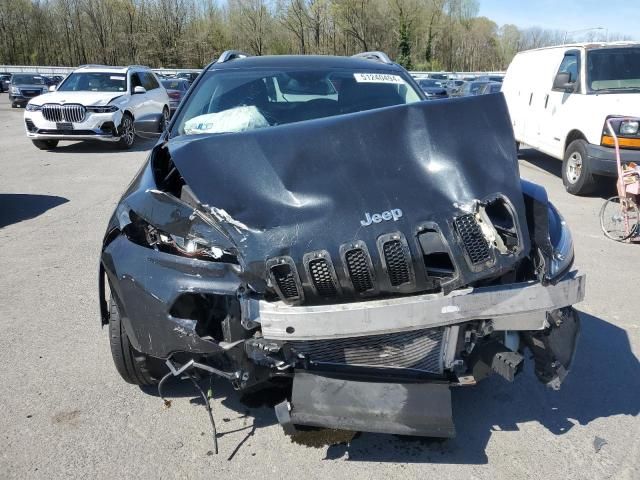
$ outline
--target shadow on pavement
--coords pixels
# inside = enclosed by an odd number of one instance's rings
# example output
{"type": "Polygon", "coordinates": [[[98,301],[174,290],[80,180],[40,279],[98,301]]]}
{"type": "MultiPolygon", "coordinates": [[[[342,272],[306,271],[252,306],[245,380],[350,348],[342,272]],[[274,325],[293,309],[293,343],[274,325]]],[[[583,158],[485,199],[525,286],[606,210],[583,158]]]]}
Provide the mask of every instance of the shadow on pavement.
{"type": "MultiPolygon", "coordinates": [[[[486,464],[488,460],[485,449],[494,431],[519,431],[519,423],[538,422],[554,435],[564,435],[576,425],[586,425],[599,418],[620,415],[637,416],[640,410],[638,395],[640,391],[640,364],[631,349],[628,337],[624,330],[601,319],[581,312],[581,334],[572,370],[559,392],[548,389],[536,380],[529,360],[528,369],[512,384],[493,376],[475,387],[453,389],[453,409],[457,432],[457,438],[448,440],[365,433],[354,433],[345,440],[345,432],[327,431],[318,445],[318,431],[302,432],[292,439],[295,443],[318,448],[326,448],[325,460],[338,459],[367,462],[439,463],[458,464],[486,464]]],[[[256,429],[278,423],[272,407],[285,395],[281,392],[256,393],[240,399],[227,382],[217,380],[214,392],[216,398],[224,398],[223,404],[240,415],[232,418],[217,418],[219,439],[232,432],[243,431],[247,433],[233,451],[230,460],[256,429]]],[[[185,384],[167,387],[168,396],[190,396],[198,403],[193,386],[185,384]]],[[[293,441],[282,434],[281,442],[293,441]]],[[[206,413],[203,408],[199,414],[206,418],[206,413]]]]}
{"type": "Polygon", "coordinates": [[[561,179],[562,177],[562,161],[547,155],[534,149],[528,148],[521,148],[518,154],[519,160],[523,160],[561,179]]]}
{"type": "MultiPolygon", "coordinates": [[[[550,174],[555,176],[562,182],[562,161],[556,159],[536,150],[528,148],[522,148],[518,155],[518,159],[545,171],[550,174]]],[[[615,178],[611,177],[599,177],[599,182],[596,191],[590,196],[594,196],[606,199],[616,195],[615,178]]]]}
{"type": "Polygon", "coordinates": [[[133,147],[127,150],[120,149],[115,142],[91,141],[79,141],[72,143],[63,143],[58,145],[54,150],[50,150],[49,153],[80,153],[131,152],[141,152],[150,150],[155,145],[156,140],[145,139],[140,137],[137,137],[133,147]]]}
{"type": "Polygon", "coordinates": [[[69,200],[63,197],[46,195],[22,194],[0,194],[0,228],[19,222],[36,217],[50,209],[54,208],[69,201],[69,200]]]}

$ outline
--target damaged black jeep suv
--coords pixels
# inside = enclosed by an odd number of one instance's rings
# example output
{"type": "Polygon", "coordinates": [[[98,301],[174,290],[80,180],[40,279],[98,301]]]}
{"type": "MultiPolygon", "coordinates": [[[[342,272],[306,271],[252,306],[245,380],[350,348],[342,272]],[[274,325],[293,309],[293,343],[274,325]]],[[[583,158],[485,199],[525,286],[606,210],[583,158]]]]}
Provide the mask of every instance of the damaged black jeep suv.
{"type": "Polygon", "coordinates": [[[104,238],[100,265],[99,290],[103,325],[109,326],[113,358],[120,375],[131,384],[150,384],[190,372],[227,378],[241,392],[279,383],[289,395],[275,410],[279,420],[289,430],[301,425],[404,434],[447,437],[454,435],[449,388],[472,385],[493,372],[511,381],[522,368],[524,349],[530,350],[538,379],[556,390],[570,369],[580,322],[572,306],[584,298],[585,277],[573,269],[573,243],[569,229],[540,186],[520,180],[513,133],[502,94],[428,102],[409,74],[378,51],[350,57],[290,56],[254,57],[227,51],[198,77],[168,127],[155,117],[139,118],[137,132],[158,133],[161,138],[116,208],[104,238]]]}

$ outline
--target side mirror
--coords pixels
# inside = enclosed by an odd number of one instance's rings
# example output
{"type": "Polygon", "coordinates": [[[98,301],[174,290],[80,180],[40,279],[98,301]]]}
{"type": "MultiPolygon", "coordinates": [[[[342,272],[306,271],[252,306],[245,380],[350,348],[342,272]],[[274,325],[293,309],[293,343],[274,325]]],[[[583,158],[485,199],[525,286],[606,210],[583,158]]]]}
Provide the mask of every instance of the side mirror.
{"type": "MultiPolygon", "coordinates": [[[[147,138],[157,138],[162,134],[166,127],[165,119],[163,114],[149,114],[137,118],[134,122],[134,127],[136,132],[140,137],[147,138]]],[[[139,89],[144,87],[135,87],[139,89]]]]}
{"type": "Polygon", "coordinates": [[[57,86],[56,85],[52,85],[48,87],[48,91],[51,92],[55,92],[57,88],[57,86]]]}
{"type": "Polygon", "coordinates": [[[140,86],[135,86],[134,89],[133,94],[143,94],[147,92],[147,91],[144,87],[140,86]]]}
{"type": "Polygon", "coordinates": [[[553,90],[561,90],[573,92],[575,86],[575,82],[570,82],[570,74],[566,72],[561,72],[556,75],[553,84],[553,90]]]}

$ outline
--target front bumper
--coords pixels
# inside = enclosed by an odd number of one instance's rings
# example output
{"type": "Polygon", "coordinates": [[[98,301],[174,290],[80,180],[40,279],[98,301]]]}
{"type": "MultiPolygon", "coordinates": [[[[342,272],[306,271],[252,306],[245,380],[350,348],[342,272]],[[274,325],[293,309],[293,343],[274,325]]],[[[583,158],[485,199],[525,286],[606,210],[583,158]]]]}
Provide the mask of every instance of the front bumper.
{"type": "MultiPolygon", "coordinates": [[[[124,326],[133,346],[139,351],[158,358],[167,358],[175,352],[189,352],[195,354],[212,354],[220,351],[216,343],[203,339],[196,334],[196,320],[177,318],[171,315],[171,308],[182,293],[197,293],[217,295],[235,295],[241,284],[232,264],[210,262],[173,255],[140,246],[120,235],[105,248],[102,255],[102,267],[109,280],[110,290],[118,302],[124,326]]],[[[106,300],[104,287],[100,293],[102,306],[106,300]]],[[[103,324],[109,320],[103,316],[103,324]]]]}
{"type": "MultiPolygon", "coordinates": [[[[615,153],[615,149],[613,148],[590,144],[587,144],[587,152],[589,164],[592,173],[604,176],[617,176],[617,166],[615,153]]],[[[640,163],[640,150],[620,149],[621,163],[626,164],[631,162],[640,163]]]]}
{"type": "Polygon", "coordinates": [[[547,323],[547,313],[582,301],[585,293],[585,275],[572,271],[555,284],[543,285],[538,282],[533,282],[456,290],[447,295],[431,294],[340,304],[316,306],[292,306],[281,302],[251,301],[250,308],[252,320],[261,324],[262,333],[265,339],[286,341],[336,339],[426,329],[453,325],[474,320],[491,319],[494,330],[523,331],[543,330],[547,323]]]}
{"type": "MultiPolygon", "coordinates": [[[[535,282],[456,290],[447,295],[437,294],[406,296],[349,303],[311,306],[296,306],[247,298],[243,302],[245,320],[260,325],[263,337],[268,340],[286,341],[329,340],[423,330],[455,325],[477,319],[491,319],[495,331],[538,331],[547,327],[547,313],[579,302],[584,298],[585,276],[577,272],[571,272],[554,284],[545,285],[535,282]]],[[[170,354],[180,351],[208,354],[219,351],[215,343],[201,338],[196,333],[196,321],[175,318],[169,313],[172,306],[181,295],[187,292],[234,296],[243,284],[239,267],[233,264],[210,262],[176,256],[140,246],[119,234],[102,252],[102,265],[123,313],[123,322],[134,346],[140,351],[159,358],[167,358],[170,354]]]]}
{"type": "Polygon", "coordinates": [[[120,138],[117,132],[117,126],[122,122],[122,112],[118,111],[111,113],[87,113],[83,122],[72,123],[72,129],[68,130],[59,130],[57,122],[52,122],[45,119],[40,111],[34,112],[25,112],[24,116],[26,133],[28,138],[36,140],[96,140],[110,142],[117,142],[120,138]]]}

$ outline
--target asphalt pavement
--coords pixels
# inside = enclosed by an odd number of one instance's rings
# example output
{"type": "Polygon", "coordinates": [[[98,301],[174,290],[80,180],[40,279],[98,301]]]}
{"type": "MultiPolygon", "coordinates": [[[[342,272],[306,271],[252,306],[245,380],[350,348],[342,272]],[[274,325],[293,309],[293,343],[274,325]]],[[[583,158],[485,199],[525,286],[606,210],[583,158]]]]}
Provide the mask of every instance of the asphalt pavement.
{"type": "Polygon", "coordinates": [[[190,385],[172,384],[169,389],[172,406],[166,409],[153,389],[142,389],[122,382],[112,363],[106,330],[100,327],[97,297],[97,269],[102,233],[119,196],[144,161],[152,142],[140,140],[135,149],[124,153],[108,143],[63,143],[53,152],[38,151],[25,136],[21,110],[10,109],[5,92],[0,99],[0,478],[309,478],[568,479],[640,479],[640,293],[640,245],[619,244],[605,238],[600,231],[598,215],[602,197],[576,198],[564,192],[560,176],[560,162],[528,149],[521,152],[521,176],[543,185],[572,228],[576,247],[576,266],[588,274],[586,300],[578,306],[583,326],[573,369],[559,393],[548,390],[534,378],[530,364],[513,384],[494,377],[473,388],[454,389],[453,404],[457,438],[445,441],[332,431],[310,432],[293,439],[284,435],[270,406],[270,396],[243,399],[221,380],[214,385],[214,410],[219,433],[220,454],[214,456],[206,411],[190,385]]]}

